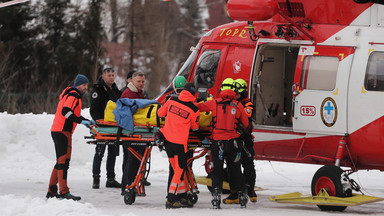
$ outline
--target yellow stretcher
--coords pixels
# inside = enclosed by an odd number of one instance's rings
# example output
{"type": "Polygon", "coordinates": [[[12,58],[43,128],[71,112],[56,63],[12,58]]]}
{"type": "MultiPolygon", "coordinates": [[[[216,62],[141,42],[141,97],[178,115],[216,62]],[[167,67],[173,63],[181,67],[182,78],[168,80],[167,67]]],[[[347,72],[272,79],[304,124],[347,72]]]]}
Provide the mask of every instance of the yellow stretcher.
{"type": "Polygon", "coordinates": [[[297,192],[280,195],[272,196],[269,197],[269,200],[280,203],[301,204],[321,205],[334,206],[354,206],[369,203],[376,202],[384,200],[384,198],[377,197],[365,195],[356,194],[352,194],[352,196],[343,198],[331,196],[328,194],[326,190],[322,189],[321,190],[318,195],[314,196],[310,195],[302,195],[301,193],[297,192]]]}
{"type": "MultiPolygon", "coordinates": [[[[197,184],[200,184],[208,186],[212,186],[212,179],[205,176],[197,176],[199,177],[195,177],[195,179],[197,184]]],[[[230,190],[229,183],[227,181],[223,181],[223,190],[230,190]]],[[[257,191],[266,190],[260,187],[256,186],[255,185],[254,190],[257,191]]]]}

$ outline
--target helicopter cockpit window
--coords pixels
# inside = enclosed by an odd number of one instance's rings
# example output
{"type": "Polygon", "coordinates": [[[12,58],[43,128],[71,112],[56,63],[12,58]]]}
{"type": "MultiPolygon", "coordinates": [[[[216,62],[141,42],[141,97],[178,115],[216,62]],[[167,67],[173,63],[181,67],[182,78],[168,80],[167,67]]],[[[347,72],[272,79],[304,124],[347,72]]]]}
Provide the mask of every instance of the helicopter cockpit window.
{"type": "Polygon", "coordinates": [[[367,68],[365,76],[364,86],[366,90],[373,91],[384,91],[384,52],[380,52],[376,51],[374,53],[373,51],[369,57],[367,68]]]}
{"type": "Polygon", "coordinates": [[[180,76],[184,76],[187,80],[191,68],[195,58],[197,54],[197,49],[198,51],[199,44],[197,44],[196,48],[191,47],[192,51],[192,52],[181,68],[178,72],[176,76],[174,77],[180,76]]]}
{"type": "Polygon", "coordinates": [[[210,88],[214,86],[216,74],[218,67],[221,54],[221,50],[212,50],[206,49],[201,55],[198,61],[195,73],[194,81],[195,85],[199,87],[200,88],[210,88]]]}
{"type": "Polygon", "coordinates": [[[329,91],[334,90],[336,82],[336,78],[338,67],[339,61],[338,57],[320,56],[306,56],[304,60],[301,78],[301,87],[304,89],[318,90],[322,90],[329,91]]]}

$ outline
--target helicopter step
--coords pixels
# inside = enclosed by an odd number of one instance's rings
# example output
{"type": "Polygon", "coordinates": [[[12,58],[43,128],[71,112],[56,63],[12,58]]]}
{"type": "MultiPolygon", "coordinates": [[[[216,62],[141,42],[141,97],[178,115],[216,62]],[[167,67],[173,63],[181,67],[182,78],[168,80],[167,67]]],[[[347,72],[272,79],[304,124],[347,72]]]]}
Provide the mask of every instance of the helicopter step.
{"type": "Polygon", "coordinates": [[[334,206],[354,206],[369,203],[376,202],[384,200],[384,198],[365,195],[357,194],[352,194],[352,196],[348,197],[341,198],[341,197],[330,196],[325,189],[321,189],[321,190],[316,196],[308,195],[302,195],[301,193],[297,192],[280,195],[272,196],[269,197],[269,200],[280,203],[303,204],[319,205],[334,206]]]}

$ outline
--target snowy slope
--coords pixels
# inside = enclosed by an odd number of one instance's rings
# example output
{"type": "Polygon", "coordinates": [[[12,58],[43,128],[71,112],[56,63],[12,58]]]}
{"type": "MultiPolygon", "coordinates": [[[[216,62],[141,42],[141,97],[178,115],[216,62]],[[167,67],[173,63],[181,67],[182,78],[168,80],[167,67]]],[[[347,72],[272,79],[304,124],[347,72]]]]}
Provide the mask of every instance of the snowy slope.
{"type": "MultiPolygon", "coordinates": [[[[298,191],[304,194],[310,193],[310,183],[313,175],[320,166],[260,161],[256,162],[257,170],[257,185],[267,189],[258,192],[259,200],[256,204],[249,203],[246,209],[242,209],[237,205],[222,205],[222,210],[212,210],[210,202],[211,197],[205,186],[200,186],[199,200],[193,209],[164,209],[166,191],[168,162],[166,156],[159,152],[155,147],[152,152],[152,163],[149,181],[153,184],[146,188],[147,197],[136,197],[136,202],[132,205],[125,205],[119,189],[108,189],[104,188],[105,180],[105,163],[102,167],[102,188],[97,190],[91,189],[92,177],[91,171],[94,146],[87,145],[83,137],[88,134],[88,130],[82,125],[78,126],[73,137],[73,149],[68,181],[71,193],[82,196],[82,200],[78,202],[54,199],[46,200],[45,196],[51,171],[55,161],[54,147],[50,135],[50,129],[54,115],[42,114],[37,115],[29,114],[10,115],[6,113],[0,113],[0,181],[0,216],[29,215],[125,215],[129,216],[142,215],[183,215],[187,216],[206,215],[233,215],[237,214],[246,215],[286,215],[290,216],[309,215],[384,215],[384,209],[383,202],[374,203],[347,208],[343,213],[337,213],[321,212],[316,206],[284,204],[273,203],[268,200],[268,196],[298,191]]],[[[363,187],[365,194],[384,197],[383,174],[377,171],[361,171],[351,176],[363,187]]],[[[195,175],[205,175],[202,158],[194,162],[195,175]]],[[[118,156],[116,167],[117,176],[120,182],[122,156],[118,156]]],[[[82,114],[89,117],[89,110],[85,109],[82,114]]]]}

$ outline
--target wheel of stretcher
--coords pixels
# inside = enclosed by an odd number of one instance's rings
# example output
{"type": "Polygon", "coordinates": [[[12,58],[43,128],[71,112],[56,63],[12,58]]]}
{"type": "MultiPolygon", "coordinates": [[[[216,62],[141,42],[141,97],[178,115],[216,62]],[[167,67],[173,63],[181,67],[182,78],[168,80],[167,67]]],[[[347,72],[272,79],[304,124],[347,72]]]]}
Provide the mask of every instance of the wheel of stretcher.
{"type": "MultiPolygon", "coordinates": [[[[313,197],[318,194],[323,187],[330,196],[345,197],[352,193],[349,191],[343,191],[343,186],[341,181],[342,175],[344,171],[339,167],[332,165],[327,165],[320,168],[315,174],[312,180],[311,188],[313,197]]],[[[348,206],[337,206],[317,205],[323,211],[341,211],[345,210],[348,206]]]]}
{"type": "Polygon", "coordinates": [[[134,191],[132,190],[128,191],[125,191],[124,194],[124,201],[126,205],[130,205],[135,202],[135,197],[136,195],[134,191]]]}
{"type": "Polygon", "coordinates": [[[188,198],[193,204],[196,204],[198,200],[198,196],[195,192],[194,194],[190,194],[188,198]]]}

